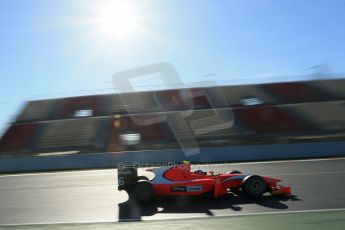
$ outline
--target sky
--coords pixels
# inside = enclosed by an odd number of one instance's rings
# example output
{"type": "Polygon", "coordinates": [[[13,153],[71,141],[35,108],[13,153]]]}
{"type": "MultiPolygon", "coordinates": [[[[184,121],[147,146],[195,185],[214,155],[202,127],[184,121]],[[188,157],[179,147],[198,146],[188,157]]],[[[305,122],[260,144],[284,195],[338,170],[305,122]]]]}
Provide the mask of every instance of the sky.
{"type": "Polygon", "coordinates": [[[0,0],[0,135],[20,111],[27,100],[113,92],[112,77],[115,73],[138,67],[164,62],[173,64],[184,83],[194,82],[215,81],[219,84],[235,84],[308,79],[322,75],[341,74],[345,72],[345,0],[225,0],[176,0],[98,1],[86,0],[0,0]]]}

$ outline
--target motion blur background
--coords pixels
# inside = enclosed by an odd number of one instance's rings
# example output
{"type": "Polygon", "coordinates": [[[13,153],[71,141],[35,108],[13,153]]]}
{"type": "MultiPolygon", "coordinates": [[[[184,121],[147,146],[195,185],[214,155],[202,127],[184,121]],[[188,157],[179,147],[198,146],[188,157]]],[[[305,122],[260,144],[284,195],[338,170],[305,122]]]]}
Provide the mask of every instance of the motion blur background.
{"type": "MultiPolygon", "coordinates": [[[[226,98],[228,107],[220,107],[215,109],[231,108],[235,116],[235,123],[230,129],[194,136],[201,147],[328,141],[344,140],[344,112],[345,82],[343,78],[345,62],[344,1],[309,0],[301,1],[221,1],[216,4],[212,1],[69,1],[22,1],[1,1],[0,12],[0,86],[0,120],[2,137],[0,143],[0,152],[3,157],[33,155],[109,152],[179,148],[176,138],[165,122],[149,126],[139,126],[132,122],[132,117],[112,86],[112,75],[117,72],[154,63],[168,62],[173,64],[189,91],[201,95],[193,98],[194,114],[186,119],[192,120],[212,114],[210,103],[204,95],[219,88],[226,98]],[[206,82],[211,80],[219,86],[197,87],[198,82],[206,82]]],[[[168,90],[157,77],[153,76],[135,82],[135,88],[142,101],[132,102],[145,105],[135,116],[175,116],[177,111],[184,110],[178,103],[181,96],[181,84],[177,81],[175,89],[168,90]],[[154,101],[154,94],[164,98],[166,104],[157,110],[154,101]]],[[[174,118],[175,126],[179,127],[179,120],[174,118]]]]}

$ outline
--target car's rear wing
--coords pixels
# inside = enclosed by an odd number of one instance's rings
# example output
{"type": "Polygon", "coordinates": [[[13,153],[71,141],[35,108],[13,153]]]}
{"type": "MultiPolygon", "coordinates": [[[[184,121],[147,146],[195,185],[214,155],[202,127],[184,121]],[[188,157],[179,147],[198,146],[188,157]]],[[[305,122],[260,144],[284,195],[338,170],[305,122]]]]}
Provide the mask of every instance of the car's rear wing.
{"type": "Polygon", "coordinates": [[[118,168],[118,190],[126,190],[131,188],[138,180],[138,175],[137,168],[135,167],[120,167],[122,168],[118,168]]]}

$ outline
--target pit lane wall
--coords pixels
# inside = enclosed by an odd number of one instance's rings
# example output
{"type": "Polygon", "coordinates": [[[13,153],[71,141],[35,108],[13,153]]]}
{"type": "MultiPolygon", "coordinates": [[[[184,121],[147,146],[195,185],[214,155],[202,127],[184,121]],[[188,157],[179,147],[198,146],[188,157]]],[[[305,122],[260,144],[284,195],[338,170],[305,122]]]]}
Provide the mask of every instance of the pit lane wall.
{"type": "Polygon", "coordinates": [[[290,159],[297,159],[317,157],[324,157],[345,156],[345,141],[337,142],[322,142],[283,144],[235,146],[229,147],[200,148],[200,153],[187,157],[181,149],[177,149],[150,151],[129,152],[115,153],[103,153],[79,154],[56,156],[36,156],[26,157],[6,158],[0,159],[0,173],[39,171],[65,170],[72,169],[79,169],[114,168],[124,164],[134,164],[144,166],[148,164],[179,163],[185,160],[189,160],[193,163],[209,163],[228,162],[251,161],[269,160],[290,159]]]}

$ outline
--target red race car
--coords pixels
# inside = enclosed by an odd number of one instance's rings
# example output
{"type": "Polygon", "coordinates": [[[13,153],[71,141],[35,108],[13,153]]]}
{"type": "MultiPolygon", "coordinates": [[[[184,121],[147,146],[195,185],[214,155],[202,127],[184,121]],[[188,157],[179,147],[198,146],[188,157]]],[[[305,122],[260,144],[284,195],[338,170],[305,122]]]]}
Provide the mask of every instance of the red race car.
{"type": "Polygon", "coordinates": [[[155,173],[155,177],[151,180],[144,176],[138,176],[137,168],[131,167],[118,168],[118,178],[119,184],[118,189],[127,191],[130,197],[135,198],[138,202],[145,203],[152,201],[157,196],[198,196],[210,194],[214,197],[225,195],[231,193],[238,195],[243,194],[253,197],[257,197],[267,192],[273,195],[280,195],[291,194],[291,188],[277,184],[282,180],[275,178],[250,174],[243,174],[238,171],[234,171],[227,173],[214,174],[211,170],[209,173],[199,170],[193,172],[189,163],[166,167],[154,168],[145,170],[155,173]]]}

